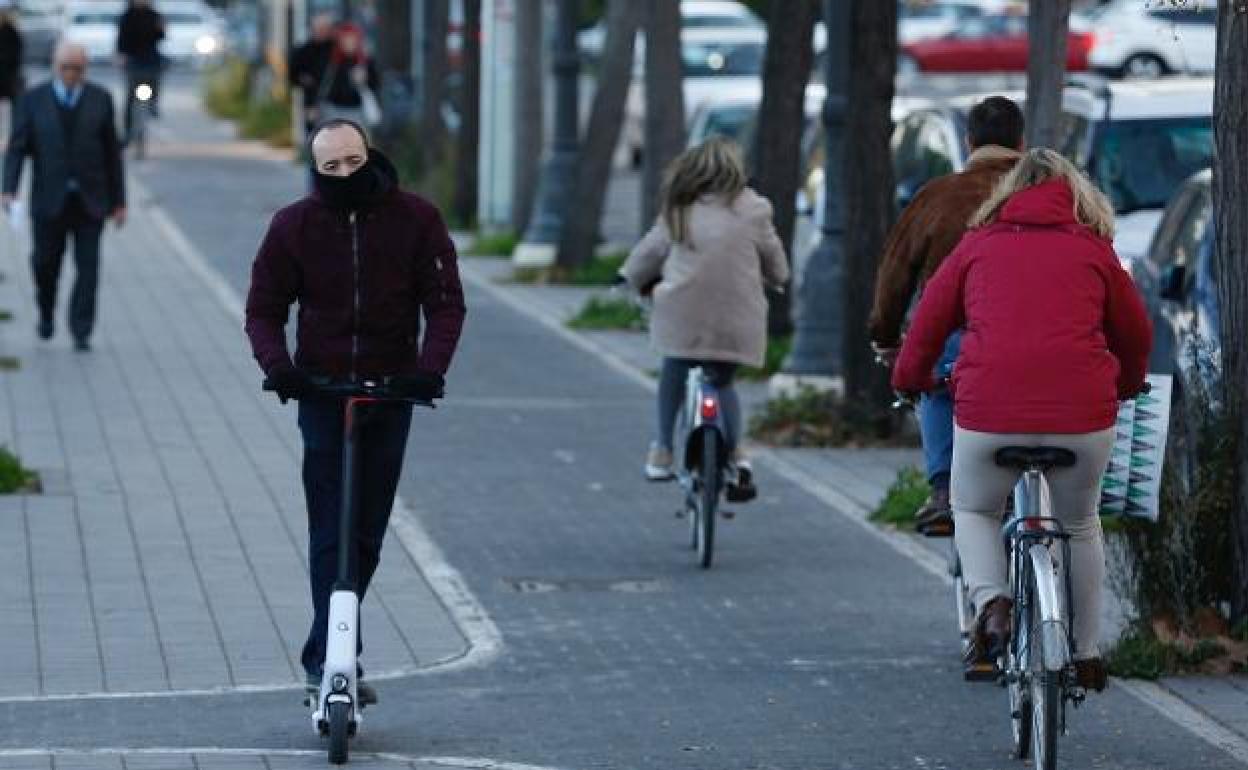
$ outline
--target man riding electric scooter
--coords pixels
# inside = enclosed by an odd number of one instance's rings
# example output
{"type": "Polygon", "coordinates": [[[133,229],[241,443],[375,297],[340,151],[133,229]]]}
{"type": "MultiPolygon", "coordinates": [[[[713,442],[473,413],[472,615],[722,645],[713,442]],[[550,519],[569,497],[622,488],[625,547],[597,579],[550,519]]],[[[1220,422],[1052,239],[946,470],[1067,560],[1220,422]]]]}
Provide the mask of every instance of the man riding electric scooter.
{"type": "MultiPolygon", "coordinates": [[[[354,542],[349,583],[361,600],[376,569],[400,474],[414,403],[442,397],[443,381],[461,334],[465,311],[455,249],[441,214],[428,200],[398,189],[395,168],[380,152],[369,147],[364,129],[351,121],[331,119],[310,133],[308,144],[314,164],[315,190],[275,215],[254,261],[244,325],[268,386],[284,400],[299,399],[298,419],[304,446],[302,473],[309,520],[309,567],[315,616],[301,656],[311,697],[321,690],[331,592],[337,580],[337,556],[344,481],[344,399],[325,395],[324,380],[344,385],[381,383],[400,399],[371,402],[354,448],[358,471],[355,481],[354,542]],[[287,349],[285,328],[291,306],[298,301],[297,347],[293,360],[287,349]]],[[[367,683],[355,682],[360,706],[376,702],[376,693],[367,683]]]]}

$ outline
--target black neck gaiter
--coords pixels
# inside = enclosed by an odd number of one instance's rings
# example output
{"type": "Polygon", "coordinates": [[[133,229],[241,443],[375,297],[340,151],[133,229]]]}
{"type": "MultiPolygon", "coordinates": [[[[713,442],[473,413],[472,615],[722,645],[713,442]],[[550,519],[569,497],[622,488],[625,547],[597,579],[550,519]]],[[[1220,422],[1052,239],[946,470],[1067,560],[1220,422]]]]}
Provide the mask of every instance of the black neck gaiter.
{"type": "Polygon", "coordinates": [[[332,176],[316,172],[315,177],[316,188],[323,200],[332,208],[347,211],[353,211],[368,207],[379,198],[386,188],[375,162],[371,157],[367,162],[350,175],[345,177],[332,176]]]}

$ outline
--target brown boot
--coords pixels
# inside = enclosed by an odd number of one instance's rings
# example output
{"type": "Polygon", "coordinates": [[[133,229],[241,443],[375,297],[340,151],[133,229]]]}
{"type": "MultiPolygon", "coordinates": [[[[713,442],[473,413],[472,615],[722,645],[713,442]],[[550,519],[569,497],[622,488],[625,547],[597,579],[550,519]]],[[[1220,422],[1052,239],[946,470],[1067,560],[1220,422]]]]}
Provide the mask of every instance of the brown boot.
{"type": "Polygon", "coordinates": [[[1102,658],[1097,657],[1085,659],[1078,659],[1074,661],[1077,684],[1086,690],[1100,692],[1105,689],[1107,682],[1107,671],[1102,658]]]}
{"type": "Polygon", "coordinates": [[[953,522],[950,504],[950,494],[948,488],[937,488],[932,490],[927,500],[915,513],[915,528],[919,533],[929,536],[950,536],[953,531],[953,522]]]}
{"type": "Polygon", "coordinates": [[[972,642],[965,655],[966,662],[993,661],[1003,654],[1009,641],[1011,630],[1011,622],[1012,600],[1003,596],[998,596],[989,601],[979,612],[972,635],[972,642]]]}

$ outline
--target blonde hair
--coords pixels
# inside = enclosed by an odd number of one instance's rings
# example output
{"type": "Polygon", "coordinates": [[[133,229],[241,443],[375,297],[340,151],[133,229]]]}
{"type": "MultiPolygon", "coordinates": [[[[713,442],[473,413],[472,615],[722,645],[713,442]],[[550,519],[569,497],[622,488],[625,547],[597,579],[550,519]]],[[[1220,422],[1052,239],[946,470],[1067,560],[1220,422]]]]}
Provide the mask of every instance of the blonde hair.
{"type": "Polygon", "coordinates": [[[1077,222],[1086,226],[1104,238],[1112,239],[1115,229],[1114,210],[1108,199],[1077,167],[1058,152],[1047,148],[1034,148],[1025,152],[1014,168],[1000,179],[989,197],[972,216],[968,224],[972,228],[994,223],[1007,201],[1017,192],[1053,179],[1063,179],[1069,185],[1074,201],[1074,216],[1077,222]]]}
{"type": "Polygon", "coordinates": [[[739,147],[729,139],[714,136],[680,154],[667,166],[661,194],[661,216],[669,231],[673,242],[687,242],[688,236],[687,208],[705,194],[721,195],[730,203],[746,186],[746,176],[739,147]]]}

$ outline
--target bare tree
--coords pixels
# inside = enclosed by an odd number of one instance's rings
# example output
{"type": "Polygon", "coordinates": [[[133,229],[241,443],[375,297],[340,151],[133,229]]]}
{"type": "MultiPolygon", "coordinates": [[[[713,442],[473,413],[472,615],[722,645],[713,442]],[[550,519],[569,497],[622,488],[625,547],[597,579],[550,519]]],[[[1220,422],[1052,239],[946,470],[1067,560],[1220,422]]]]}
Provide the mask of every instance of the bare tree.
{"type": "Polygon", "coordinates": [[[1026,102],[1025,107],[1028,145],[1053,147],[1057,142],[1062,90],[1065,77],[1071,0],[1030,0],[1028,27],[1028,64],[1026,102]]]}
{"type": "Polygon", "coordinates": [[[1237,621],[1248,617],[1248,351],[1244,350],[1248,333],[1248,143],[1244,142],[1248,132],[1248,0],[1227,0],[1218,4],[1214,107],[1215,161],[1213,176],[1214,218],[1216,231],[1215,264],[1220,315],[1220,336],[1227,417],[1234,440],[1235,495],[1234,499],[1235,587],[1232,612],[1237,621]]]}
{"type": "Polygon", "coordinates": [[[680,34],[681,24],[679,0],[644,0],[647,10],[645,52],[645,129],[642,188],[642,230],[648,229],[657,215],[659,189],[664,168],[683,149],[685,138],[683,83],[683,69],[680,34]]]}
{"type": "Polygon", "coordinates": [[[871,308],[879,257],[893,217],[895,196],[890,145],[892,129],[891,115],[897,46],[897,3],[874,0],[852,0],[851,9],[849,60],[853,67],[848,90],[845,146],[852,149],[845,154],[845,198],[846,212],[844,274],[844,323],[843,366],[847,407],[884,430],[892,421],[886,406],[887,382],[885,369],[875,364],[865,327],[871,308]]]}
{"type": "Polygon", "coordinates": [[[607,34],[591,112],[582,147],[568,217],[563,228],[556,261],[562,267],[572,267],[590,260],[593,256],[610,175],[612,159],[620,134],[626,99],[631,81],[636,36],[643,16],[643,7],[638,3],[625,0],[615,0],[607,5],[607,34]]]}
{"type": "Polygon", "coordinates": [[[420,122],[420,137],[423,145],[424,169],[428,172],[442,157],[447,135],[447,129],[442,113],[442,108],[445,97],[448,65],[447,38],[449,31],[449,0],[424,0],[425,18],[425,37],[423,51],[423,78],[422,111],[420,122]]]}
{"type": "MultiPolygon", "coordinates": [[[[796,215],[795,197],[801,181],[803,134],[805,122],[805,92],[813,61],[812,31],[821,11],[819,0],[799,0],[795,2],[770,4],[767,43],[764,62],[763,91],[755,140],[753,169],[756,190],[773,203],[775,227],[787,251],[791,255],[796,215]]],[[[788,291],[769,296],[769,334],[776,335],[791,333],[793,326],[788,291]]]]}
{"type": "Polygon", "coordinates": [[[477,212],[479,176],[477,172],[480,138],[481,39],[480,35],[482,5],[481,0],[464,0],[462,85],[459,103],[460,121],[456,157],[457,172],[453,211],[458,225],[466,227],[473,223],[477,212]]]}
{"type": "Polygon", "coordinates": [[[514,117],[515,142],[511,225],[514,233],[524,233],[532,213],[541,167],[544,117],[542,60],[543,40],[543,4],[539,2],[520,2],[515,5],[515,82],[514,117]]]}

